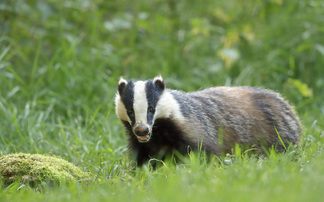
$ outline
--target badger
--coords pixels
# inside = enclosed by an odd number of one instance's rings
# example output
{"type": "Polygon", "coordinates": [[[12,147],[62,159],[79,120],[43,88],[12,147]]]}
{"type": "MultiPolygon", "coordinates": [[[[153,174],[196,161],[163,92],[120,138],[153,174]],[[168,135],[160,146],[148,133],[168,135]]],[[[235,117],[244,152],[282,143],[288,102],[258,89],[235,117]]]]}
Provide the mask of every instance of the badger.
{"type": "Polygon", "coordinates": [[[277,93],[273,91],[254,87],[241,86],[235,87],[219,86],[193,92],[185,92],[166,88],[165,82],[160,75],[150,80],[133,82],[120,78],[115,100],[115,108],[117,116],[124,126],[128,135],[128,146],[139,167],[151,158],[156,157],[162,158],[167,154],[177,151],[183,154],[188,153],[188,149],[193,150],[202,149],[208,153],[218,155],[233,152],[233,147],[237,144],[243,147],[252,147],[261,149],[274,147],[279,151],[284,151],[288,145],[292,144],[299,147],[302,130],[300,122],[293,108],[277,93]]]}

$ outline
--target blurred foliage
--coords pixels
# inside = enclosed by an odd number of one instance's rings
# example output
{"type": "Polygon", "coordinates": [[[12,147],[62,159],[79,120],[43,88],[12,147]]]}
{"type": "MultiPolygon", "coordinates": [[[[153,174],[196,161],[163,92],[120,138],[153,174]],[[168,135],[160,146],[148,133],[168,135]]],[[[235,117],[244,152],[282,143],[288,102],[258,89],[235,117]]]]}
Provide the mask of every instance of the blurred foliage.
{"type": "Polygon", "coordinates": [[[322,107],[321,103],[324,86],[323,74],[324,56],[324,4],[319,0],[296,1],[292,0],[245,0],[240,3],[233,1],[154,0],[134,1],[73,0],[63,1],[50,0],[45,2],[41,0],[5,0],[0,3],[0,20],[1,24],[0,37],[0,77],[1,81],[0,94],[6,102],[13,103],[20,108],[26,107],[26,102],[43,110],[55,107],[56,112],[69,116],[68,112],[78,112],[88,115],[104,103],[112,103],[118,78],[123,75],[127,78],[146,79],[161,73],[167,81],[169,87],[187,90],[195,90],[216,85],[249,85],[270,88],[281,92],[301,110],[308,109],[303,103],[313,103],[318,107],[322,107]]]}
{"type": "MultiPolygon", "coordinates": [[[[320,197],[323,186],[321,163],[323,159],[324,115],[324,4],[322,0],[219,0],[135,0],[131,1],[121,0],[0,0],[0,155],[16,152],[43,153],[54,153],[107,180],[103,186],[97,184],[92,188],[100,191],[88,193],[88,198],[101,197],[105,199],[113,196],[125,199],[142,199],[152,189],[151,198],[169,196],[174,197],[174,189],[189,193],[188,198],[198,198],[206,192],[225,199],[240,197],[232,192],[241,192],[249,201],[251,196],[268,199],[275,195],[279,199],[300,199],[296,193],[301,193],[303,199],[320,197]],[[119,122],[114,114],[114,98],[119,77],[123,76],[128,79],[148,79],[161,73],[170,88],[186,90],[195,90],[217,85],[250,85],[273,89],[281,93],[295,106],[305,127],[302,148],[296,161],[293,153],[286,155],[270,156],[270,160],[238,159],[231,161],[220,159],[213,163],[200,165],[199,160],[191,160],[196,166],[186,165],[166,166],[157,172],[145,169],[134,171],[126,154],[126,137],[119,122]],[[315,182],[313,193],[307,195],[308,189],[315,182]],[[294,185],[288,194],[280,186],[289,187],[294,185]],[[252,188],[248,190],[247,182],[251,182],[252,188]]],[[[66,194],[65,190],[50,193],[53,201],[72,198],[70,193],[77,195],[87,191],[76,185],[66,194]]],[[[16,195],[15,186],[0,190],[0,201],[2,192],[15,193],[4,198],[10,200],[16,195]]],[[[47,195],[30,195],[43,200],[47,195]]]]}
{"type": "Polygon", "coordinates": [[[1,57],[1,78],[13,82],[4,82],[1,93],[5,95],[19,91],[26,95],[35,95],[29,92],[41,88],[60,89],[65,85],[78,95],[97,96],[108,91],[100,85],[106,81],[110,84],[115,83],[115,79],[121,75],[131,78],[147,79],[160,73],[169,80],[170,86],[190,90],[216,85],[257,85],[281,91],[290,98],[302,99],[304,94],[290,82],[289,78],[295,79],[313,89],[316,94],[323,92],[324,81],[322,80],[324,57],[323,23],[324,15],[323,2],[314,0],[302,1],[286,0],[245,0],[240,3],[233,1],[187,1],[183,0],[130,1],[72,0],[59,2],[55,0],[43,1],[39,0],[25,1],[13,1],[5,0],[0,4],[2,28],[0,42],[2,52],[1,57]],[[84,92],[85,86],[90,84],[96,91],[84,92]],[[88,75],[89,81],[85,82],[82,75],[88,75]],[[69,79],[70,74],[77,76],[69,79]],[[52,82],[58,78],[60,82],[52,82]]]}
{"type": "MultiPolygon", "coordinates": [[[[114,109],[113,104],[116,84],[120,76],[137,79],[147,79],[160,74],[166,79],[168,87],[186,90],[195,90],[217,85],[248,85],[269,88],[279,91],[297,107],[297,111],[301,113],[314,110],[324,113],[323,101],[324,87],[323,73],[324,59],[324,3],[319,0],[296,1],[292,0],[245,0],[240,3],[236,1],[153,0],[134,1],[72,0],[63,1],[51,0],[46,1],[38,0],[2,0],[0,4],[0,81],[0,116],[4,127],[9,129],[2,134],[17,133],[21,136],[32,127],[39,133],[44,133],[44,127],[50,124],[56,127],[49,127],[47,133],[54,137],[58,128],[62,133],[61,138],[65,139],[64,133],[67,129],[96,134],[93,138],[100,134],[104,141],[115,142],[117,148],[121,140],[105,135],[108,131],[118,130],[120,126],[108,126],[103,129],[96,124],[103,125],[98,119],[102,119],[112,124],[117,123],[116,117],[112,116],[114,109]]],[[[11,142],[9,137],[5,142],[11,142]]]]}

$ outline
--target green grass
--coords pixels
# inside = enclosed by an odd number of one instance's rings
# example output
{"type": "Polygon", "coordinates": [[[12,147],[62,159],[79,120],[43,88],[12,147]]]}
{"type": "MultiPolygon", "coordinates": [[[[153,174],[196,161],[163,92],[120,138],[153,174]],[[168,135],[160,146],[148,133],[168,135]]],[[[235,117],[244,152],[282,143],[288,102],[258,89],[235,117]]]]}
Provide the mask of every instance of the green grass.
{"type": "Polygon", "coordinates": [[[130,200],[171,201],[199,200],[210,201],[321,201],[324,187],[324,153],[324,90],[324,5],[321,0],[307,0],[303,1],[287,0],[204,1],[184,0],[105,1],[49,0],[14,1],[5,0],[0,3],[0,155],[19,152],[44,154],[51,153],[71,162],[83,170],[96,174],[99,181],[90,183],[78,183],[55,188],[45,187],[41,193],[26,187],[18,189],[19,183],[6,187],[0,185],[0,201],[45,200],[49,201],[130,200]],[[231,156],[214,157],[208,163],[203,154],[193,153],[178,164],[168,161],[154,172],[147,166],[141,169],[133,169],[132,162],[127,153],[127,137],[114,112],[114,98],[119,77],[123,76],[128,79],[148,79],[162,73],[168,87],[189,91],[217,85],[247,85],[268,88],[278,91],[295,107],[304,126],[301,150],[290,149],[284,154],[271,153],[264,157],[242,154],[239,149],[231,156]]]}

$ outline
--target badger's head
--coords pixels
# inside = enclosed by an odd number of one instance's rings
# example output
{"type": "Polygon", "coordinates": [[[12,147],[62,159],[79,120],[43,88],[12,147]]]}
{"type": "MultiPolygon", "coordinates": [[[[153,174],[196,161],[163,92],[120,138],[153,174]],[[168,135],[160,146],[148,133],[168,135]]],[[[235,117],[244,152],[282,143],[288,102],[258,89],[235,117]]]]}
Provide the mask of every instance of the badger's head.
{"type": "Polygon", "coordinates": [[[116,113],[119,118],[123,121],[128,123],[131,127],[132,132],[137,138],[139,142],[144,143],[149,141],[151,137],[153,125],[155,120],[160,117],[164,115],[162,104],[160,107],[158,103],[161,97],[165,90],[165,85],[163,80],[161,76],[157,76],[152,80],[132,82],[133,81],[127,81],[122,78],[119,80],[118,87],[118,91],[116,97],[115,103],[116,107],[116,113]]]}

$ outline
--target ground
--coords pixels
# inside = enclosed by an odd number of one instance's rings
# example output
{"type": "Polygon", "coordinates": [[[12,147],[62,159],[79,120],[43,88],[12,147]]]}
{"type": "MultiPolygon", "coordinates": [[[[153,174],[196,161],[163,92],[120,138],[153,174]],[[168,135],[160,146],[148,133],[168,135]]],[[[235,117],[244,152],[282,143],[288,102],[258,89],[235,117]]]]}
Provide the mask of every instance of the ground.
{"type": "Polygon", "coordinates": [[[324,70],[324,6],[321,0],[294,1],[270,0],[219,1],[209,0],[198,1],[190,0],[140,0],[129,1],[77,0],[49,0],[15,1],[5,0],[0,3],[0,156],[16,153],[43,154],[51,153],[75,165],[83,171],[97,176],[94,182],[84,183],[75,182],[53,188],[49,187],[40,192],[27,188],[17,190],[21,185],[20,181],[6,186],[2,179],[0,185],[0,201],[87,201],[91,200],[176,201],[190,200],[251,201],[321,201],[324,187],[323,151],[324,141],[324,82],[323,78],[324,70]],[[127,139],[124,130],[114,111],[114,100],[119,77],[136,80],[152,78],[160,73],[165,80],[167,87],[187,91],[191,91],[214,86],[256,86],[277,91],[294,107],[303,125],[302,143],[299,150],[291,149],[284,153],[271,152],[263,156],[255,156],[238,148],[230,155],[215,157],[207,161],[203,153],[193,153],[184,157],[182,163],[175,164],[171,159],[165,161],[162,166],[153,171],[148,164],[140,169],[133,167],[133,160],[128,156],[127,139]]]}

